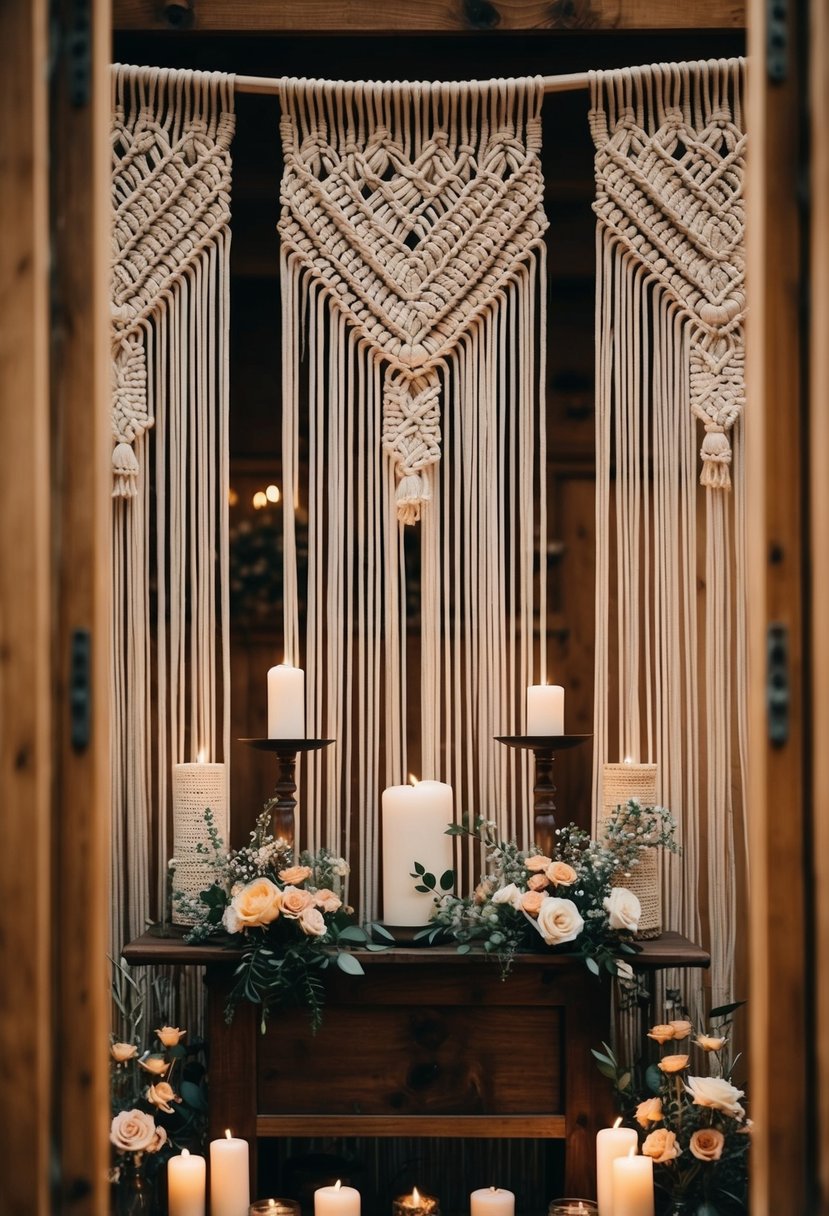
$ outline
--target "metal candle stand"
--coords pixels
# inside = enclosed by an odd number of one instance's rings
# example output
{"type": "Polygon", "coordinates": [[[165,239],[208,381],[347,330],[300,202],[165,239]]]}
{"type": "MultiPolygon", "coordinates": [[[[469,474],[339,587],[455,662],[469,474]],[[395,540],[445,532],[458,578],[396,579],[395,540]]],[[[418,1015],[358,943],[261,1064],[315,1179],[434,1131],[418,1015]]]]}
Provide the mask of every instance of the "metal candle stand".
{"type": "Polygon", "coordinates": [[[296,760],[299,753],[319,750],[333,743],[334,739],[300,739],[244,738],[239,741],[255,749],[275,753],[277,760],[277,778],[274,790],[275,802],[272,808],[274,836],[284,838],[293,847],[295,834],[296,792],[296,760]]]}
{"type": "Polygon", "coordinates": [[[535,756],[535,782],[533,790],[534,824],[535,842],[546,856],[554,856],[555,840],[555,804],[554,797],[556,790],[553,773],[555,752],[575,748],[593,736],[586,734],[569,734],[557,736],[496,736],[498,742],[511,747],[532,751],[535,756]]]}

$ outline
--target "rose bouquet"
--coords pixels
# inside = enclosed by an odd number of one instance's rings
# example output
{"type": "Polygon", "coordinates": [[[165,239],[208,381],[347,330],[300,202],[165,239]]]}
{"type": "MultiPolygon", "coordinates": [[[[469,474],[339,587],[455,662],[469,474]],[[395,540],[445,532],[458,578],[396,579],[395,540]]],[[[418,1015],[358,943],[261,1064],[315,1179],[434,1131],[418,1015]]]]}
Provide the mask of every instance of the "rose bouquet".
{"type": "Polygon", "coordinates": [[[593,1050],[600,1071],[613,1082],[624,1120],[638,1130],[642,1154],[652,1158],[659,1211],[697,1216],[736,1216],[747,1211],[749,1124],[742,1101],[745,1092],[733,1083],[734,1064],[729,1051],[730,1018],[742,1002],[711,1010],[709,1030],[697,1034],[684,1009],[677,1010],[682,1016],[651,1027],[647,1036],[658,1045],[658,1058],[631,1069],[620,1064],[612,1050],[604,1043],[602,1051],[593,1050]]]}
{"type": "Polygon", "coordinates": [[[417,890],[434,892],[435,908],[431,923],[418,935],[432,942],[444,938],[456,939],[460,953],[468,951],[476,941],[500,960],[503,975],[508,973],[516,951],[561,946],[581,956],[596,976],[603,971],[628,979],[632,968],[620,955],[636,953],[633,938],[641,911],[638,898],[623,885],[623,879],[638,863],[644,848],[658,846],[677,852],[674,821],[669,810],[659,807],[646,808],[634,800],[617,808],[608,822],[604,841],[596,841],[572,824],[556,831],[556,858],[547,857],[535,845],[523,852],[515,843],[498,840],[493,823],[478,819],[471,830],[466,822],[449,827],[448,834],[471,836],[481,841],[488,867],[471,897],[459,897],[451,892],[455,877],[451,871],[438,880],[416,862],[413,875],[417,890]]]}
{"type": "Polygon", "coordinates": [[[313,1030],[320,1026],[324,999],[323,973],[332,963],[351,976],[363,974],[362,966],[349,948],[356,945],[375,950],[386,948],[371,941],[373,932],[392,940],[381,926],[358,927],[353,920],[353,910],[343,904],[343,881],[349,872],[347,863],[324,848],[315,853],[303,852],[295,862],[291,845],[269,832],[272,803],[268,803],[259,817],[246,848],[226,851],[216,829],[210,809],[204,813],[211,845],[200,848],[213,880],[196,901],[174,890],[173,898],[186,919],[194,924],[187,940],[197,942],[218,935],[243,944],[243,954],[236,973],[237,981],[230,994],[226,1012],[228,1022],[241,999],[261,1005],[261,1028],[264,1033],[269,1015],[277,1008],[296,1004],[308,1009],[313,1030]]]}

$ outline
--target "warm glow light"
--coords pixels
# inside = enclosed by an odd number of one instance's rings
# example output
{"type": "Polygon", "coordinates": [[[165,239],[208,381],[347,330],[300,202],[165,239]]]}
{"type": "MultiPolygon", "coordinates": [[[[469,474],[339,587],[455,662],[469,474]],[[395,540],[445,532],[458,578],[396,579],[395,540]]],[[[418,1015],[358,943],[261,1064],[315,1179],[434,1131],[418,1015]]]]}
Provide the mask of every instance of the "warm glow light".
{"type": "Polygon", "coordinates": [[[335,1184],[334,1189],[338,1191],[341,1189],[341,1181],[342,1180],[338,1179],[335,1184]]]}
{"type": "Polygon", "coordinates": [[[413,1201],[415,1206],[420,1206],[420,1196],[416,1186],[413,1189],[412,1195],[413,1201]]]}
{"type": "Polygon", "coordinates": [[[200,764],[204,764],[206,761],[206,749],[203,747],[198,750],[196,763],[200,764]]]}
{"type": "Polygon", "coordinates": [[[184,1147],[181,1151],[181,1156],[184,1157],[189,1157],[190,1155],[190,1151],[185,1148],[184,1147]]]}
{"type": "Polygon", "coordinates": [[[621,1125],[622,1121],[622,1116],[620,1115],[616,1120],[613,1125],[614,1130],[615,1129],[617,1128],[621,1125]]]}
{"type": "Polygon", "coordinates": [[[628,765],[632,764],[633,760],[631,756],[626,756],[623,762],[628,765]]]}
{"type": "Polygon", "coordinates": [[[237,505],[239,498],[238,492],[234,488],[230,487],[228,491],[228,502],[231,507],[237,505]]]}
{"type": "Polygon", "coordinates": [[[225,1135],[227,1139],[231,1139],[232,1138],[232,1134],[230,1129],[225,1129],[225,1135]]]}
{"type": "Polygon", "coordinates": [[[627,1154],[628,1158],[631,1158],[636,1155],[636,1147],[632,1145],[627,1154]]]}
{"type": "Polygon", "coordinates": [[[268,499],[265,492],[260,490],[255,492],[252,499],[252,504],[255,510],[261,509],[267,506],[268,499]]]}
{"type": "Polygon", "coordinates": [[[419,781],[413,774],[409,773],[408,780],[410,785],[415,786],[419,784],[419,781]]]}
{"type": "Polygon", "coordinates": [[[264,491],[268,502],[276,504],[281,500],[281,494],[279,488],[274,484],[269,484],[264,491]]]}

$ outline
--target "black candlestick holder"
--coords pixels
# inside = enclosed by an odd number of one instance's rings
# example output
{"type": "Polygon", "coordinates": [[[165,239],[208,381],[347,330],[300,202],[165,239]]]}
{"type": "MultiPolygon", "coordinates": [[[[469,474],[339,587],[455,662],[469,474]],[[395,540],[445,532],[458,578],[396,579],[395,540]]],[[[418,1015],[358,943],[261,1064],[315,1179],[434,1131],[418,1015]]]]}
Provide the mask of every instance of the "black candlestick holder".
{"type": "Polygon", "coordinates": [[[535,757],[535,782],[533,790],[534,830],[535,842],[545,855],[554,856],[555,838],[555,786],[553,769],[556,752],[577,747],[592,736],[588,734],[551,736],[496,736],[496,740],[504,745],[532,751],[535,757]]]}
{"type": "Polygon", "coordinates": [[[296,792],[296,760],[299,753],[319,750],[333,743],[334,739],[303,739],[243,738],[238,740],[255,749],[274,753],[277,760],[277,778],[274,791],[274,804],[272,808],[274,836],[283,838],[293,847],[295,834],[296,792]]]}

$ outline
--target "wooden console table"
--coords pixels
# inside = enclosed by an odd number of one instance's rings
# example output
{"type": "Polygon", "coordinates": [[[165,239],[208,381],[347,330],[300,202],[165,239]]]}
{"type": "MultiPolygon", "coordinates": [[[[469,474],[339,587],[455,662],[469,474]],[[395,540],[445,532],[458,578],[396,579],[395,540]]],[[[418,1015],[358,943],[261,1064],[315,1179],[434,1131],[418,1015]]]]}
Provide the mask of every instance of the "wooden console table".
{"type": "MultiPolygon", "coordinates": [[[[609,1036],[609,987],[589,974],[582,963],[565,954],[518,955],[511,976],[502,984],[496,963],[481,954],[458,955],[453,947],[395,948],[383,953],[358,952],[367,974],[361,978],[330,972],[322,1029],[313,1037],[304,1010],[289,1010],[274,1017],[264,1037],[259,1031],[259,1008],[240,1003],[231,1026],[225,1024],[224,1007],[239,952],[217,945],[187,946],[179,935],[163,937],[157,929],[128,944],[122,955],[131,965],[204,965],[207,971],[210,1096],[210,1136],[220,1136],[226,1126],[252,1143],[251,1168],[255,1180],[257,1138],[270,1136],[417,1137],[564,1139],[567,1192],[587,1196],[595,1192],[595,1133],[614,1119],[609,1085],[594,1066],[590,1049],[609,1036]]],[[[636,970],[652,972],[665,967],[708,967],[709,955],[676,933],[645,943],[633,962],[636,970]]]]}

